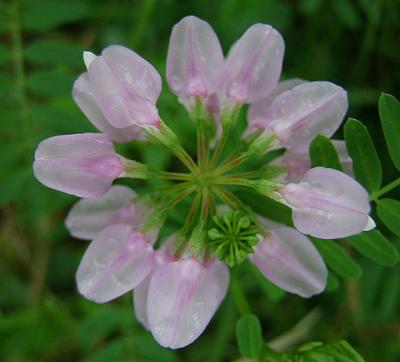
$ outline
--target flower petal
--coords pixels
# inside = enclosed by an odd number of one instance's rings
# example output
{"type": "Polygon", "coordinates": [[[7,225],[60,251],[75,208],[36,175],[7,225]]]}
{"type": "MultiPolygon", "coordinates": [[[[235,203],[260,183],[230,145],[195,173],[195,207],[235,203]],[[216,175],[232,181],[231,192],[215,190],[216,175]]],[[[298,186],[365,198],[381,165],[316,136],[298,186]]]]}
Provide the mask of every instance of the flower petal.
{"type": "Polygon", "coordinates": [[[193,342],[203,332],[225,295],[227,288],[227,275],[226,266],[219,262],[209,269],[192,258],[166,264],[155,271],[151,280],[148,295],[148,315],[150,328],[155,338],[162,346],[175,349],[183,347],[193,342]]]}
{"type": "Polygon", "coordinates": [[[208,23],[194,16],[187,16],[174,26],[171,35],[169,45],[167,60],[167,80],[172,91],[180,97],[185,97],[208,96],[216,91],[223,71],[224,61],[222,50],[216,34],[208,23]]]}
{"type": "Polygon", "coordinates": [[[283,93],[276,98],[265,114],[265,118],[272,133],[276,134],[283,147],[295,149],[297,153],[306,153],[312,139],[318,134],[322,134],[331,137],[341,123],[347,110],[347,93],[340,87],[328,82],[309,82],[299,85],[292,89],[283,93]]]}
{"type": "Polygon", "coordinates": [[[99,107],[97,105],[92,91],[90,85],[87,73],[83,73],[74,83],[72,94],[74,100],[85,115],[95,127],[104,133],[108,134],[111,138],[117,142],[126,143],[134,139],[143,139],[143,130],[136,126],[132,126],[125,128],[116,128],[111,125],[103,114],[99,107]]]}
{"type": "Polygon", "coordinates": [[[128,225],[119,224],[121,225],[112,225],[103,230],[91,243],[86,251],[80,264],[76,275],[76,279],[79,292],[87,298],[98,303],[103,303],[112,300],[134,288],[145,279],[150,272],[154,264],[153,249],[151,245],[144,239],[143,235],[135,231],[128,225]]]}
{"type": "Polygon", "coordinates": [[[137,194],[128,187],[121,185],[116,185],[111,187],[107,193],[98,198],[86,199],[82,199],[75,204],[70,210],[65,222],[70,234],[77,238],[90,240],[94,238],[107,226],[114,224],[127,224],[132,227],[136,225],[139,218],[138,212],[133,205],[133,200],[137,194]]]}
{"type": "Polygon", "coordinates": [[[282,66],[284,51],[284,42],[282,37],[275,29],[268,25],[260,24],[255,24],[249,28],[237,42],[233,46],[228,56],[225,67],[223,82],[225,91],[228,96],[241,103],[253,103],[261,100],[267,97],[277,84],[280,76],[282,66]]]}
{"type": "Polygon", "coordinates": [[[316,248],[307,237],[292,228],[281,226],[268,229],[269,235],[255,247],[255,254],[249,255],[249,259],[256,265],[266,278],[288,292],[294,293],[306,298],[310,297],[323,291],[326,285],[327,275],[327,270],[323,260],[316,248]]]}
{"type": "Polygon", "coordinates": [[[368,214],[370,210],[369,199],[367,191],[358,183],[353,179],[344,173],[331,169],[321,167],[317,167],[308,171],[304,176],[299,184],[289,184],[285,186],[279,191],[293,211],[293,221],[295,226],[300,232],[321,238],[332,239],[345,237],[359,233],[367,226],[368,220],[368,214]]]}
{"type": "Polygon", "coordinates": [[[102,195],[108,191],[114,179],[118,177],[123,170],[122,163],[115,153],[111,139],[106,134],[87,133],[52,137],[45,140],[40,143],[35,153],[35,161],[33,167],[36,178],[42,183],[48,187],[67,193],[81,197],[97,197],[102,195]]]}
{"type": "Polygon", "coordinates": [[[128,87],[127,83],[141,82],[136,79],[144,74],[132,74],[128,72],[125,75],[127,79],[122,79],[117,70],[120,69],[119,64],[114,65],[110,63],[102,56],[98,56],[90,65],[88,72],[88,77],[95,100],[102,112],[113,127],[118,128],[124,128],[132,126],[142,126],[151,125],[155,126],[159,124],[159,118],[157,108],[149,95],[153,93],[149,91],[143,94],[136,92],[133,87],[128,87]]]}
{"type": "Polygon", "coordinates": [[[248,111],[247,116],[250,128],[257,129],[263,129],[268,127],[268,120],[266,116],[268,109],[276,98],[281,94],[299,85],[307,82],[308,81],[296,78],[291,79],[279,82],[273,90],[266,98],[259,101],[250,105],[248,111]]]}

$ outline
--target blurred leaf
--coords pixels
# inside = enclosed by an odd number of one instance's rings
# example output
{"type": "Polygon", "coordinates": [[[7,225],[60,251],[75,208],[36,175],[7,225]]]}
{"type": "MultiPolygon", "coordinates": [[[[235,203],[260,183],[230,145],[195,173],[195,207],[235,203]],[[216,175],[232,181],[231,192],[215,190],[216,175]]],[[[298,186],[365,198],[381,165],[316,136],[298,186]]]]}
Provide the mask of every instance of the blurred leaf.
{"type": "Polygon", "coordinates": [[[400,102],[396,98],[391,95],[383,93],[379,100],[379,113],[386,141],[391,158],[398,171],[400,171],[400,102]]]}
{"type": "Polygon", "coordinates": [[[360,277],[362,273],[361,269],[357,263],[345,252],[342,247],[332,240],[326,240],[318,239],[313,237],[309,239],[311,239],[321,254],[323,258],[326,263],[335,273],[344,278],[356,278],[360,277]]]}
{"type": "Polygon", "coordinates": [[[124,361],[124,352],[126,349],[129,341],[123,337],[121,338],[115,339],[107,343],[98,349],[87,358],[82,361],[86,362],[101,362],[120,361],[124,361]]]}
{"type": "Polygon", "coordinates": [[[379,308],[380,320],[390,322],[396,318],[397,313],[397,309],[399,305],[400,299],[400,270],[398,267],[397,270],[393,272],[387,274],[383,283],[382,284],[381,296],[384,296],[384,298],[380,297],[380,304],[379,308]]]}
{"type": "Polygon", "coordinates": [[[345,341],[339,341],[333,343],[325,344],[314,342],[309,343],[299,348],[295,353],[288,355],[289,359],[284,361],[297,362],[365,362],[363,358],[345,341]]]}
{"type": "Polygon", "coordinates": [[[29,74],[27,78],[27,83],[30,90],[38,95],[50,97],[61,96],[70,97],[73,83],[75,79],[73,75],[65,71],[53,70],[38,70],[29,74]]]}
{"type": "Polygon", "coordinates": [[[37,105],[31,106],[31,117],[34,124],[44,130],[42,137],[60,134],[71,134],[87,132],[95,132],[96,130],[88,120],[86,120],[82,114],[76,110],[68,109],[64,109],[56,105],[50,104],[41,104],[37,105]]]}
{"type": "Polygon", "coordinates": [[[242,356],[249,358],[257,358],[260,354],[263,342],[260,322],[256,316],[252,314],[249,314],[244,316],[239,319],[236,325],[236,334],[239,350],[242,356]]]}
{"type": "MultiPolygon", "coordinates": [[[[54,64],[56,65],[61,64],[65,64],[79,67],[83,67],[83,61],[82,57],[83,49],[79,46],[75,44],[64,41],[56,40],[39,40],[33,43],[32,43],[25,48],[25,58],[32,63],[41,65],[54,64]]],[[[1,51],[0,53],[0,60],[1,58],[1,51]]]]}
{"type": "Polygon", "coordinates": [[[285,293],[282,289],[278,287],[267,279],[252,263],[246,263],[250,268],[253,275],[256,280],[255,280],[262,289],[266,296],[270,299],[274,301],[276,301],[280,300],[284,297],[285,293]]]}
{"type": "Polygon", "coordinates": [[[336,14],[338,19],[348,28],[353,30],[359,28],[361,24],[361,18],[357,8],[351,0],[332,0],[331,3],[333,9],[336,14]]]}
{"type": "Polygon", "coordinates": [[[310,145],[310,155],[312,167],[318,167],[318,166],[330,168],[342,171],[343,169],[341,164],[336,150],[334,146],[330,140],[326,136],[318,134],[313,140],[310,145]]]}
{"type": "Polygon", "coordinates": [[[382,199],[378,201],[377,210],[378,215],[381,221],[394,233],[400,238],[400,202],[396,200],[390,199],[382,199]]]}
{"type": "Polygon", "coordinates": [[[353,162],[353,168],[356,179],[365,186],[368,191],[371,192],[379,190],[382,180],[382,170],[380,161],[373,143],[366,127],[362,123],[355,119],[349,118],[344,127],[344,134],[346,143],[346,147],[353,162]]]}
{"type": "Polygon", "coordinates": [[[135,355],[138,357],[138,361],[149,362],[173,362],[178,361],[174,351],[162,347],[156,342],[151,334],[147,332],[142,333],[133,335],[132,341],[134,346],[135,355]]]}
{"type": "Polygon", "coordinates": [[[88,8],[84,1],[70,0],[59,0],[55,1],[51,0],[22,0],[22,12],[23,28],[32,31],[42,31],[49,30],[63,24],[77,21],[85,17],[88,12],[88,8]]]}
{"type": "Polygon", "coordinates": [[[321,9],[321,5],[322,7],[324,1],[322,0],[302,0],[299,6],[299,9],[301,13],[308,16],[314,15],[321,9]]]}
{"type": "Polygon", "coordinates": [[[4,206],[7,203],[18,199],[26,186],[26,184],[30,181],[31,175],[31,169],[20,168],[12,172],[8,172],[8,173],[4,175],[0,175],[0,190],[7,190],[7,192],[0,192],[0,207],[4,206]]]}
{"type": "Polygon", "coordinates": [[[366,232],[362,232],[361,234],[350,237],[346,239],[359,253],[381,265],[386,266],[391,266],[397,263],[399,259],[399,254],[396,248],[377,230],[371,230],[366,232]]]}
{"type": "Polygon", "coordinates": [[[4,64],[8,63],[11,57],[11,53],[9,49],[4,45],[0,44],[0,65],[4,65],[4,64]]]}
{"type": "Polygon", "coordinates": [[[123,326],[124,321],[127,318],[131,318],[131,311],[116,305],[96,305],[92,312],[81,322],[77,331],[78,342],[83,350],[89,350],[102,340],[123,326]]]}
{"type": "Polygon", "coordinates": [[[327,280],[327,284],[326,287],[325,292],[332,292],[338,289],[340,285],[340,282],[338,278],[331,272],[329,272],[327,280]]]}

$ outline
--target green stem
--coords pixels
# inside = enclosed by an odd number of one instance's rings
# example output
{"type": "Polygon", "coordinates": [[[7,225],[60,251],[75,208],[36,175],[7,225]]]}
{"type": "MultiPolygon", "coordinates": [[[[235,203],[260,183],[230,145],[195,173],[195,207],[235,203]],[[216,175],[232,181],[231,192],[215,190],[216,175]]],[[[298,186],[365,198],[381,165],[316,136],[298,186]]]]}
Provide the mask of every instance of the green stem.
{"type": "Polygon", "coordinates": [[[243,153],[236,158],[228,159],[227,162],[224,163],[217,169],[215,174],[217,175],[221,175],[239,166],[245,162],[248,158],[247,154],[245,153],[243,153]]]}
{"type": "Polygon", "coordinates": [[[190,186],[190,187],[186,189],[182,192],[167,203],[165,208],[168,209],[168,208],[172,208],[188,196],[195,191],[196,187],[194,186],[190,186]]]}
{"type": "Polygon", "coordinates": [[[164,171],[158,171],[157,173],[159,177],[160,177],[164,179],[174,180],[183,181],[191,181],[193,178],[191,174],[185,173],[170,172],[164,171]]]}
{"type": "Polygon", "coordinates": [[[235,277],[231,278],[230,288],[237,308],[241,315],[245,315],[251,313],[251,309],[243,292],[235,277]]]}
{"type": "Polygon", "coordinates": [[[209,212],[210,204],[209,191],[207,188],[203,188],[202,193],[202,204],[200,218],[200,222],[204,224],[206,223],[209,212]]]}
{"type": "Polygon", "coordinates": [[[214,169],[216,165],[220,158],[226,143],[229,137],[230,129],[229,131],[224,130],[222,136],[217,143],[216,147],[211,160],[210,163],[210,169],[214,169]]]}
{"type": "Polygon", "coordinates": [[[23,55],[23,48],[20,9],[20,0],[12,0],[9,5],[9,26],[11,37],[12,55],[16,80],[16,91],[18,99],[21,125],[20,124],[20,129],[23,135],[22,140],[24,142],[24,146],[28,148],[30,138],[32,133],[31,130],[28,101],[26,89],[26,78],[23,55]]]}
{"type": "Polygon", "coordinates": [[[223,177],[216,177],[214,181],[215,184],[220,185],[237,185],[249,187],[253,187],[252,182],[252,180],[249,180],[240,178],[225,176],[221,176],[223,177]]]}
{"type": "Polygon", "coordinates": [[[376,202],[377,202],[379,197],[383,196],[385,194],[398,186],[400,186],[400,177],[395,180],[391,182],[379,190],[371,194],[371,199],[376,202]]]}

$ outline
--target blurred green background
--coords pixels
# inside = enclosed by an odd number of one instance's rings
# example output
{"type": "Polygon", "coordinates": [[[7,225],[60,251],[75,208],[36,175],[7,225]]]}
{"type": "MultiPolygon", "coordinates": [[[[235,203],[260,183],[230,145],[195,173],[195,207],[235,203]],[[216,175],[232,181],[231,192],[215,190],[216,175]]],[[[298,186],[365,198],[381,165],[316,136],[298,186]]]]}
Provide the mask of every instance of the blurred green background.
{"type": "MultiPolygon", "coordinates": [[[[0,0],[0,203],[1,211],[0,244],[0,361],[230,361],[240,358],[233,330],[239,314],[229,294],[204,334],[191,346],[179,352],[162,349],[136,321],[133,313],[131,294],[105,305],[96,305],[83,299],[75,290],[74,275],[87,243],[69,237],[63,223],[67,210],[77,199],[46,188],[33,179],[31,168],[33,153],[38,142],[50,136],[94,130],[71,99],[72,82],[84,70],[82,55],[84,48],[98,53],[108,44],[122,44],[132,48],[155,65],[163,76],[169,35],[173,25],[186,15],[192,14],[207,20],[216,30],[225,51],[252,24],[258,22],[271,24],[281,32],[286,43],[283,78],[298,77],[310,80],[329,80],[342,86],[349,91],[350,105],[349,114],[365,123],[371,132],[383,163],[385,181],[391,181],[393,168],[387,154],[379,123],[377,101],[381,91],[399,96],[400,74],[400,6],[398,0],[248,0],[192,1],[162,0],[0,0]]],[[[384,268],[357,256],[363,271],[361,278],[339,279],[340,286],[330,285],[330,291],[309,300],[286,294],[261,280],[247,264],[234,269],[238,283],[248,297],[251,309],[261,319],[265,339],[288,349],[295,347],[296,343],[311,340],[333,341],[345,338],[369,361],[395,362],[400,360],[400,267],[384,268]],[[273,339],[292,328],[301,320],[299,340],[273,339]]],[[[161,116],[180,133],[190,150],[193,130],[183,110],[164,83],[164,89],[158,104],[161,116]]],[[[133,144],[124,148],[128,153],[159,168],[171,167],[171,156],[154,147],[133,144]]]]}

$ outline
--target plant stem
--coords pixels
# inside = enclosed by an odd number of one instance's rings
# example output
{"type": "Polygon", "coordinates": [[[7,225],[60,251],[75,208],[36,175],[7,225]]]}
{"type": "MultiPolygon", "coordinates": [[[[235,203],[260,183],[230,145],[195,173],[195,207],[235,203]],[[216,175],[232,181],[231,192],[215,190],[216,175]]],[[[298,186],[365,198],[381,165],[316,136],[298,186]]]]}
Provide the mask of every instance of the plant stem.
{"type": "Polygon", "coordinates": [[[379,197],[383,196],[385,194],[398,186],[400,186],[400,177],[395,180],[391,182],[379,190],[371,194],[371,199],[376,202],[377,202],[379,197]]]}
{"type": "Polygon", "coordinates": [[[268,347],[272,348],[274,350],[279,352],[283,352],[292,347],[306,340],[308,335],[310,331],[321,318],[321,313],[318,308],[314,308],[314,309],[301,319],[292,329],[273,339],[268,343],[268,347]]]}
{"type": "MultiPolygon", "coordinates": [[[[22,139],[24,147],[29,148],[29,140],[31,136],[31,126],[30,122],[28,100],[26,90],[26,78],[23,55],[23,49],[22,34],[20,10],[20,0],[14,0],[10,2],[8,10],[9,12],[9,28],[11,36],[11,46],[15,77],[16,91],[18,99],[21,125],[20,123],[20,129],[23,135],[22,139]]],[[[29,153],[27,157],[30,157],[29,153]]]]}
{"type": "Polygon", "coordinates": [[[251,180],[250,180],[239,178],[227,176],[225,177],[216,177],[214,183],[218,185],[238,185],[243,186],[252,187],[251,182],[251,180]]]}
{"type": "Polygon", "coordinates": [[[251,313],[251,309],[247,300],[242,290],[235,277],[231,277],[230,289],[232,294],[237,308],[241,315],[245,315],[251,313]]]}
{"type": "Polygon", "coordinates": [[[191,187],[187,188],[184,190],[178,195],[168,202],[166,206],[166,209],[172,208],[188,196],[193,192],[195,191],[196,187],[194,186],[189,186],[191,187]]]}
{"type": "Polygon", "coordinates": [[[164,179],[174,180],[183,181],[190,181],[194,178],[193,177],[191,174],[185,173],[170,172],[164,171],[158,171],[157,173],[159,177],[163,178],[164,179]]]}
{"type": "Polygon", "coordinates": [[[243,153],[236,158],[228,159],[226,163],[225,161],[216,171],[216,175],[221,175],[237,167],[243,163],[248,159],[247,155],[244,153],[243,153]]]}

